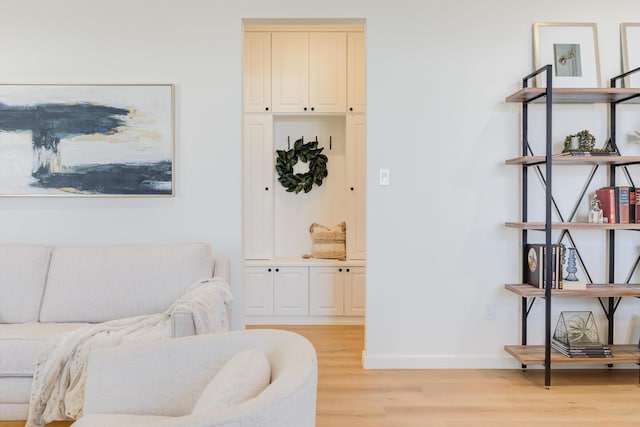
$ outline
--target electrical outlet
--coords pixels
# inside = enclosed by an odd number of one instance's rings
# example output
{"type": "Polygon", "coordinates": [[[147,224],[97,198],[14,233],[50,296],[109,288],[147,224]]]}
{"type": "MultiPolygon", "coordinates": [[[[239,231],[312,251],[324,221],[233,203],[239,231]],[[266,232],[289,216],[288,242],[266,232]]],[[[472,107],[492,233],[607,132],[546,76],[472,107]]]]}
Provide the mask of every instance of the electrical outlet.
{"type": "Polygon", "coordinates": [[[496,316],[496,309],[494,304],[485,304],[483,308],[483,316],[485,320],[495,320],[496,316]]]}

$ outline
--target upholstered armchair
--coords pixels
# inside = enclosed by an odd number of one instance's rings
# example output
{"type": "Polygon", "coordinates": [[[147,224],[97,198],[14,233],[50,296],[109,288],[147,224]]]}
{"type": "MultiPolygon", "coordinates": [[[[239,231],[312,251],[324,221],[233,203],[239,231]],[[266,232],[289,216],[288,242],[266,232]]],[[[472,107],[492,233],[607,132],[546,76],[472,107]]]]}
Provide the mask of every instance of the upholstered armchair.
{"type": "Polygon", "coordinates": [[[256,329],[187,337],[145,344],[98,350],[93,351],[89,358],[83,415],[71,426],[76,427],[170,426],[174,427],[255,426],[272,427],[315,427],[317,384],[317,361],[315,349],[307,339],[295,333],[279,330],[256,329]]]}

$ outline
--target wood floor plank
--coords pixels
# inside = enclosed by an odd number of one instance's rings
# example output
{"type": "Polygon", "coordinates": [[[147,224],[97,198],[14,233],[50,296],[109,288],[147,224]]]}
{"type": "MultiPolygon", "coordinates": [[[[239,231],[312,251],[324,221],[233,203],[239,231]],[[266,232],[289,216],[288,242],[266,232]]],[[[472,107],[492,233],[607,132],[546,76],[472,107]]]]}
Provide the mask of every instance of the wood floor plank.
{"type": "MultiPolygon", "coordinates": [[[[638,369],[607,369],[589,370],[581,369],[553,370],[552,386],[548,391],[544,386],[544,373],[541,369],[519,370],[443,370],[363,370],[361,360],[364,343],[364,330],[362,326],[268,326],[267,328],[288,329],[307,337],[316,348],[318,359],[317,427],[511,427],[598,426],[640,427],[640,389],[638,369]]],[[[0,422],[0,427],[23,427],[24,422],[0,422]]],[[[67,427],[70,423],[59,422],[46,427],[67,427]]]]}

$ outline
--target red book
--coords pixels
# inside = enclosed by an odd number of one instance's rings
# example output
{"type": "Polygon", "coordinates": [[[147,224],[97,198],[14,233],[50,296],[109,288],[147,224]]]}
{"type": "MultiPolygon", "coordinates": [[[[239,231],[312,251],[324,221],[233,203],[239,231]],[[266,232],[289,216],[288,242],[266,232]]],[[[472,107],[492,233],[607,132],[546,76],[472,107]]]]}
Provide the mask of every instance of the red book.
{"type": "Polygon", "coordinates": [[[599,188],[601,189],[596,190],[596,197],[600,200],[601,206],[603,213],[603,218],[607,219],[608,223],[617,223],[616,212],[616,200],[615,189],[612,187],[599,188]]]}

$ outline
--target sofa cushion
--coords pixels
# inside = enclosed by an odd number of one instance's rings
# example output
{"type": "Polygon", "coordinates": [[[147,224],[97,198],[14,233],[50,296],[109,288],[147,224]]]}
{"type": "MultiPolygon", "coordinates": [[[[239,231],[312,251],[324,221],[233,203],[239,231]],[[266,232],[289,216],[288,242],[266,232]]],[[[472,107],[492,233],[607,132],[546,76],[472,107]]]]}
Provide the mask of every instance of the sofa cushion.
{"type": "Polygon", "coordinates": [[[240,352],[231,357],[222,367],[210,382],[202,393],[195,405],[192,414],[200,414],[224,407],[241,403],[255,397],[269,385],[271,374],[269,361],[263,352],[256,349],[248,349],[240,352]]]}
{"type": "Polygon", "coordinates": [[[0,323],[15,323],[32,322],[37,320],[45,284],[52,248],[44,246],[12,245],[0,246],[0,323]]]}
{"type": "Polygon", "coordinates": [[[188,286],[197,280],[211,277],[213,270],[213,259],[210,247],[204,244],[182,244],[178,245],[147,245],[74,247],[58,248],[53,251],[49,273],[40,315],[40,322],[102,322],[115,319],[161,312],[167,309],[184,291],[188,286]]]}
{"type": "Polygon", "coordinates": [[[86,324],[78,323],[52,323],[44,324],[32,322],[33,323],[9,324],[0,324],[0,378],[5,377],[30,377],[33,375],[35,366],[41,352],[45,347],[49,340],[73,330],[83,327],[86,324]]]}

